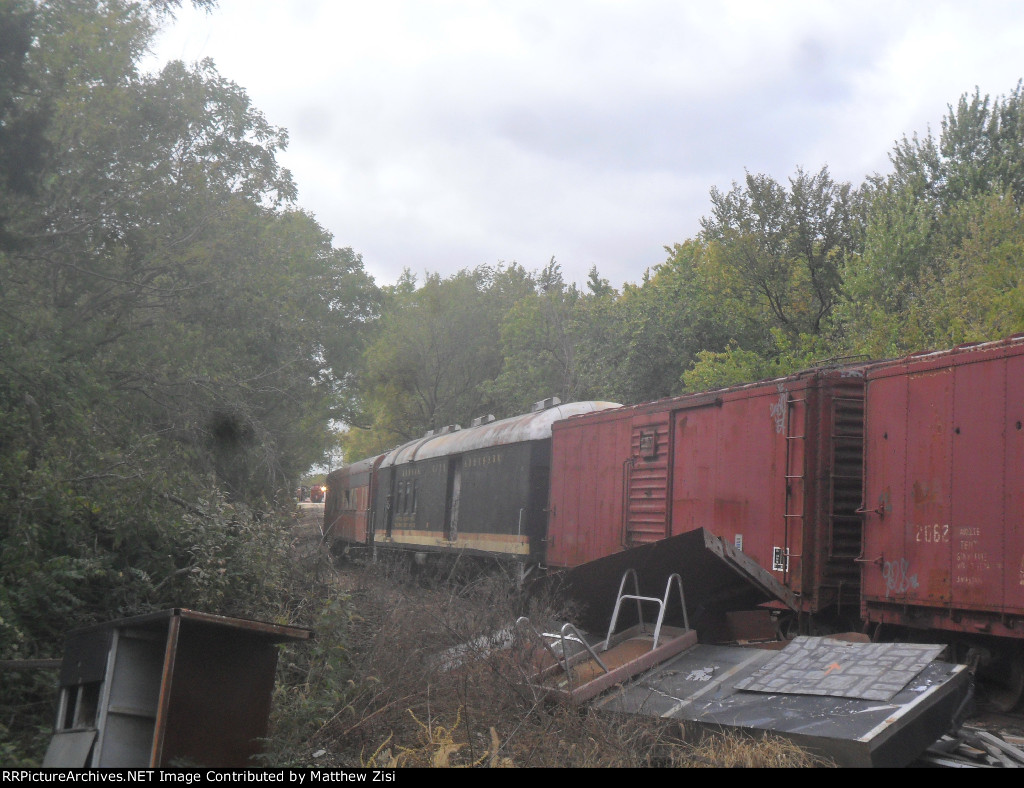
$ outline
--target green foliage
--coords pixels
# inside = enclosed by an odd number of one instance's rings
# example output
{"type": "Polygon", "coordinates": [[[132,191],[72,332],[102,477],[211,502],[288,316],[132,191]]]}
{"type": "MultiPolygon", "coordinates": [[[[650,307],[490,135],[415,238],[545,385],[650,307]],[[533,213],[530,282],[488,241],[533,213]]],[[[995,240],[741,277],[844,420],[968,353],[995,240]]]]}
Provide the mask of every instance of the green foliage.
{"type": "Polygon", "coordinates": [[[272,704],[272,734],[260,759],[270,766],[306,766],[310,764],[298,755],[332,720],[354,716],[352,701],[358,690],[355,682],[351,656],[345,645],[351,640],[354,605],[349,595],[341,593],[331,584],[321,580],[308,585],[304,592],[296,597],[295,608],[289,622],[309,627],[316,633],[311,641],[286,647],[282,650],[272,704]]]}
{"type": "Polygon", "coordinates": [[[373,414],[373,429],[378,435],[395,436],[402,442],[422,435],[424,431],[466,421],[490,412],[495,402],[483,386],[498,375],[502,362],[499,339],[501,320],[516,301],[533,286],[529,276],[517,265],[505,267],[480,266],[445,278],[429,273],[422,287],[416,288],[411,275],[387,293],[383,315],[365,359],[367,410],[373,414]]]}
{"type": "MultiPolygon", "coordinates": [[[[578,359],[581,346],[586,340],[580,325],[584,304],[589,299],[574,286],[564,282],[559,264],[552,258],[548,265],[536,275],[536,289],[526,293],[508,310],[500,326],[501,336],[502,366],[500,374],[482,387],[498,405],[497,409],[507,415],[526,412],[532,403],[555,395],[565,402],[585,398],[587,390],[578,359]]],[[[591,300],[608,294],[607,286],[593,269],[591,273],[591,300]]]]}
{"type": "Polygon", "coordinates": [[[887,356],[920,349],[1002,337],[1024,328],[1020,313],[1020,280],[1021,196],[1024,191],[1024,158],[1020,146],[1024,125],[1024,94],[1020,83],[1008,97],[995,99],[965,94],[943,120],[940,138],[904,138],[892,153],[893,173],[872,183],[864,255],[848,259],[844,273],[846,298],[837,311],[837,328],[845,335],[848,347],[874,355],[887,356]]]}
{"type": "Polygon", "coordinates": [[[744,188],[735,183],[728,193],[711,190],[712,214],[702,220],[702,239],[719,244],[722,266],[738,287],[739,298],[763,310],[763,321],[792,335],[821,333],[839,298],[842,266],[859,248],[862,226],[860,193],[849,184],[834,182],[825,166],[815,176],[798,169],[788,189],[768,176],[747,174],[744,188]]]}
{"type": "Polygon", "coordinates": [[[918,198],[934,206],[937,215],[941,215],[958,204],[980,194],[1011,194],[1019,205],[1024,199],[1024,157],[1019,144],[1024,137],[1024,81],[1019,81],[1010,94],[993,99],[976,88],[973,94],[963,94],[942,120],[940,133],[937,139],[929,132],[922,140],[916,133],[910,138],[904,137],[890,156],[893,166],[890,182],[897,189],[910,189],[918,198]]]}
{"type": "MultiPolygon", "coordinates": [[[[0,39],[12,45],[0,55],[0,529],[0,658],[59,657],[68,629],[175,605],[246,617],[277,616],[288,569],[286,521],[276,503],[325,451],[327,422],[334,415],[359,413],[355,390],[366,327],[375,319],[381,297],[352,249],[338,249],[312,217],[292,206],[296,186],[275,158],[288,139],[253,107],[243,89],[218,75],[211,61],[189,66],[173,61],[156,74],[139,74],[137,65],[160,22],[179,5],[176,1],[79,0],[45,4],[13,1],[0,6],[0,39]]],[[[38,731],[50,727],[52,689],[37,676],[17,673],[3,682],[1,723],[15,740],[2,743],[14,763],[38,758],[38,731]]]]}
{"type": "Polygon", "coordinates": [[[772,333],[774,348],[770,355],[743,349],[735,342],[730,342],[723,352],[700,351],[692,367],[681,375],[686,391],[700,391],[742,384],[779,377],[818,365],[831,363],[837,360],[834,351],[836,344],[832,339],[820,336],[804,334],[792,339],[776,328],[772,333]]]}
{"type": "Polygon", "coordinates": [[[701,351],[722,352],[731,344],[759,352],[764,348],[766,330],[760,323],[760,312],[738,295],[742,286],[723,263],[719,245],[689,241],[672,246],[666,261],[653,269],[641,286],[625,286],[621,297],[611,308],[611,315],[606,321],[609,337],[598,347],[614,349],[614,361],[608,364],[606,379],[612,387],[611,398],[625,402],[651,400],[682,393],[682,374],[697,360],[701,351]]]}

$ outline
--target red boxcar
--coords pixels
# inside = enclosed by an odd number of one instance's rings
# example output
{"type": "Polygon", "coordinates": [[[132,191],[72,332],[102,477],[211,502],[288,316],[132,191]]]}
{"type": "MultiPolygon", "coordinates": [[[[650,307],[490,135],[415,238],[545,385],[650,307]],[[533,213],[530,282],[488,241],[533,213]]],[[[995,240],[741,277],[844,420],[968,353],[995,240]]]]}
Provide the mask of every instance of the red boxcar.
{"type": "Polygon", "coordinates": [[[1006,340],[918,355],[872,366],[867,373],[863,603],[862,615],[870,622],[1024,639],[1024,340],[1024,334],[1006,340]]]}
{"type": "Polygon", "coordinates": [[[704,527],[749,555],[795,593],[803,610],[813,613],[828,607],[859,615],[860,516],[863,433],[863,366],[848,366],[810,370],[775,380],[690,395],[571,418],[554,425],[547,561],[550,567],[573,567],[624,549],[704,527]]]}

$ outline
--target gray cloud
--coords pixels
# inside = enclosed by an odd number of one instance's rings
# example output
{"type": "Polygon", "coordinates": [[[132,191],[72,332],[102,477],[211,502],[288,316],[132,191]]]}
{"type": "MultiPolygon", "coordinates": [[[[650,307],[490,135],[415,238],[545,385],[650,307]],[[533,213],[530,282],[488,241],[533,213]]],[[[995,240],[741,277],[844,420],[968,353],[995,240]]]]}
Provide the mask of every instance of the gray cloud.
{"type": "Polygon", "coordinates": [[[618,287],[665,259],[663,247],[695,235],[712,187],[726,188],[750,170],[785,180],[800,166],[812,172],[827,164],[835,177],[859,182],[869,173],[887,169],[887,154],[899,136],[937,126],[948,104],[977,85],[991,94],[1006,93],[1024,73],[1024,7],[1013,0],[928,3],[909,1],[679,3],[674,0],[580,0],[496,2],[457,0],[440,4],[419,0],[331,1],[224,0],[211,17],[185,12],[158,49],[154,59],[213,57],[221,73],[242,85],[271,122],[290,129],[291,146],[282,158],[299,182],[301,206],[313,212],[341,246],[353,246],[381,283],[393,282],[403,267],[447,273],[484,263],[515,260],[536,269],[556,255],[568,278],[582,283],[593,264],[618,287]]]}

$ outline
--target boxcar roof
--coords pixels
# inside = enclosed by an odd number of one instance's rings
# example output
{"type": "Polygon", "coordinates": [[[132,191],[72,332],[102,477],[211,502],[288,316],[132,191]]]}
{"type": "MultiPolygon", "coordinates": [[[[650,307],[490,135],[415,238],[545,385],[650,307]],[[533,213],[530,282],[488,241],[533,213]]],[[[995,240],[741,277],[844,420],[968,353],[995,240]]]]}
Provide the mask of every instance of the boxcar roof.
{"type": "Polygon", "coordinates": [[[755,396],[776,395],[785,388],[794,389],[812,384],[816,380],[851,378],[863,378],[871,362],[865,361],[852,361],[807,368],[783,376],[719,388],[687,393],[675,396],[606,410],[599,414],[572,419],[558,426],[559,430],[600,422],[612,421],[633,416],[721,403],[726,400],[755,396]]]}
{"type": "Polygon", "coordinates": [[[867,376],[869,380],[884,377],[947,367],[962,364],[975,363],[997,358],[1005,358],[1021,354],[1024,350],[1024,332],[998,340],[963,344],[953,348],[934,351],[922,351],[905,356],[874,363],[868,369],[867,376]]]}
{"type": "Polygon", "coordinates": [[[548,439],[554,422],[576,415],[620,407],[619,403],[600,401],[583,401],[556,405],[541,411],[525,414],[450,432],[426,436],[400,446],[388,453],[381,465],[385,467],[425,459],[462,453],[488,447],[548,439]]]}
{"type": "Polygon", "coordinates": [[[326,480],[329,488],[337,484],[339,479],[352,477],[361,473],[369,472],[373,467],[376,460],[384,455],[378,454],[344,466],[333,471],[328,475],[326,480]]]}

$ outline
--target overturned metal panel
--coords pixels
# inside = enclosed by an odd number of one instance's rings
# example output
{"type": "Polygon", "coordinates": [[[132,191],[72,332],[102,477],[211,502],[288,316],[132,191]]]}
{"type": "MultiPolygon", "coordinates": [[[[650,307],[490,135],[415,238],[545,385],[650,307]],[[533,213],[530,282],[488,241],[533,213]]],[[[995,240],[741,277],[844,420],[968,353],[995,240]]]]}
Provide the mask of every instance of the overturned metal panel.
{"type": "Polygon", "coordinates": [[[584,564],[545,581],[556,584],[556,589],[579,607],[577,619],[583,628],[599,630],[607,625],[613,611],[621,578],[628,569],[636,570],[640,579],[640,593],[649,596],[660,596],[670,575],[678,573],[681,577],[691,625],[698,630],[719,620],[726,611],[748,609],[767,602],[780,602],[795,610],[797,603],[792,593],[751,558],[705,529],[696,530],[627,550],[584,564]]]}
{"type": "MultiPolygon", "coordinates": [[[[842,643],[842,659],[823,666],[805,657],[821,638],[801,638],[780,652],[761,649],[699,644],[595,702],[594,706],[608,711],[678,720],[686,726],[712,730],[733,729],[752,734],[768,733],[788,738],[798,745],[847,767],[903,767],[909,765],[942,735],[956,728],[968,707],[973,691],[967,666],[929,660],[884,701],[832,694],[743,690],[741,686],[751,686],[769,676],[790,672],[783,684],[792,689],[824,688],[830,678],[842,672],[856,685],[855,672],[878,672],[894,662],[911,665],[923,659],[925,651],[894,657],[887,649],[900,649],[900,645],[842,643]],[[795,653],[784,656],[791,647],[795,653]]],[[[838,641],[830,641],[824,648],[835,648],[838,641]]]]}
{"type": "Polygon", "coordinates": [[[250,758],[259,752],[267,726],[277,658],[275,644],[311,638],[311,630],[177,609],[173,609],[73,631],[68,635],[60,682],[61,688],[55,733],[43,765],[49,767],[161,767],[181,764],[226,767],[250,765],[250,758]]]}

